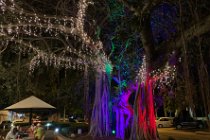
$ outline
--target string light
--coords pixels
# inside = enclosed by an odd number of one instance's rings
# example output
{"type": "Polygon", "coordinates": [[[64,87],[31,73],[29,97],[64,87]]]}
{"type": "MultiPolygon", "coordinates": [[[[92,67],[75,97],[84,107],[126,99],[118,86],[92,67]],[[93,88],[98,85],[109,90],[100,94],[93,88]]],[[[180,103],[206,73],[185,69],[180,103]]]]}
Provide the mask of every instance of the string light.
{"type": "MultiPolygon", "coordinates": [[[[157,81],[161,83],[165,83],[163,84],[168,85],[175,79],[176,70],[176,66],[175,65],[173,66],[169,66],[168,62],[162,70],[161,69],[153,70],[149,75],[152,79],[153,81],[157,81]]],[[[145,83],[147,75],[146,66],[146,58],[147,57],[143,56],[143,62],[139,70],[137,77],[138,80],[139,78],[141,82],[145,83]]]]}
{"type": "MultiPolygon", "coordinates": [[[[40,15],[36,13],[30,13],[21,8],[16,4],[14,0],[10,0],[6,2],[5,0],[0,0],[0,9],[6,17],[1,23],[0,28],[0,35],[7,39],[7,42],[12,41],[21,44],[25,47],[29,47],[36,55],[34,57],[31,61],[30,66],[30,70],[34,71],[35,67],[39,66],[41,63],[47,65],[51,65],[55,67],[63,67],[81,70],[83,69],[84,65],[88,65],[92,66],[96,68],[99,67],[105,72],[105,64],[110,62],[105,54],[102,49],[103,45],[101,41],[94,41],[87,34],[84,30],[84,18],[86,14],[86,10],[89,4],[94,4],[91,2],[87,2],[87,0],[80,0],[78,3],[78,8],[77,17],[64,17],[54,16],[40,15]],[[44,34],[57,39],[64,43],[65,48],[62,55],[57,55],[52,53],[48,53],[41,50],[37,49],[38,47],[34,46],[29,42],[24,41],[20,38],[23,36],[42,38],[44,34]],[[73,37],[75,41],[81,42],[81,47],[75,48],[69,43],[69,37],[73,37]],[[5,15],[11,13],[15,15],[8,19],[5,15]],[[59,36],[65,36],[64,38],[59,36]],[[69,55],[73,53],[75,55],[69,55]]],[[[25,48],[21,50],[26,50],[25,48]]],[[[3,40],[0,41],[3,42],[3,40]]]]}
{"type": "Polygon", "coordinates": [[[138,78],[141,82],[145,83],[146,81],[147,74],[146,67],[146,58],[144,55],[142,59],[143,59],[143,60],[142,64],[137,75],[137,80],[138,78]]]}
{"type": "Polygon", "coordinates": [[[151,72],[150,75],[153,79],[155,81],[159,81],[160,83],[164,83],[165,85],[169,85],[175,78],[176,69],[175,65],[173,66],[169,66],[168,63],[167,63],[164,68],[163,70],[158,69],[151,72]]]}

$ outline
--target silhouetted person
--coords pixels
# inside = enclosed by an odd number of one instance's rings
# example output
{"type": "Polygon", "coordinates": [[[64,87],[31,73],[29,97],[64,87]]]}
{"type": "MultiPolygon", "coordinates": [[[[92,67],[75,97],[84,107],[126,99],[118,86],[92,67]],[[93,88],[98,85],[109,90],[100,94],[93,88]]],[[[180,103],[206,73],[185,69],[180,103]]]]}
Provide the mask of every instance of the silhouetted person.
{"type": "Polygon", "coordinates": [[[36,129],[34,130],[35,140],[41,140],[44,134],[44,128],[40,125],[42,124],[38,123],[36,129]]]}

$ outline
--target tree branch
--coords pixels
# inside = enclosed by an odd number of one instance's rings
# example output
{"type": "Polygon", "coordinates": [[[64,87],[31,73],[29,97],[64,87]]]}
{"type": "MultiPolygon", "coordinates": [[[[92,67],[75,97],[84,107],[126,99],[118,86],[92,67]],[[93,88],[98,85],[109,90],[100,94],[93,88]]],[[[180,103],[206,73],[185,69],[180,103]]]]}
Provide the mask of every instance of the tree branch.
{"type": "Polygon", "coordinates": [[[130,3],[126,0],[119,0],[119,2],[123,3],[128,9],[129,7],[129,10],[134,11],[132,12],[138,13],[137,9],[133,6],[134,5],[130,3]]]}
{"type": "Polygon", "coordinates": [[[1,51],[0,49],[0,54],[1,54],[6,50],[8,46],[5,46],[1,51]]]}
{"type": "Polygon", "coordinates": [[[146,14],[150,13],[151,9],[155,6],[159,4],[162,0],[149,0],[145,2],[142,2],[142,4],[138,4],[135,8],[134,5],[135,4],[130,3],[126,0],[118,0],[122,3],[128,8],[132,11],[135,12],[136,15],[138,15],[142,16],[146,14]]]}
{"type": "MultiPolygon", "coordinates": [[[[196,24],[191,26],[190,28],[185,30],[183,33],[183,35],[185,39],[185,41],[189,41],[193,39],[195,37],[201,36],[202,35],[210,31],[210,15],[208,16],[203,20],[196,24]]],[[[162,44],[157,47],[158,48],[157,51],[159,52],[168,51],[165,53],[170,53],[174,50],[176,50],[182,47],[182,41],[180,35],[179,37],[173,40],[171,40],[167,42],[162,43],[162,44]],[[167,49],[165,48],[168,47],[167,49]]]]}
{"type": "MultiPolygon", "coordinates": [[[[84,43],[90,47],[92,49],[94,49],[93,46],[95,46],[94,42],[86,33],[82,33],[82,31],[78,29],[73,27],[69,27],[62,25],[57,25],[51,24],[50,28],[47,24],[37,24],[33,23],[35,24],[27,23],[20,23],[18,24],[13,24],[5,25],[1,25],[1,29],[13,28],[18,27],[27,27],[31,26],[38,27],[44,29],[53,30],[51,29],[56,30],[61,32],[65,32],[63,33],[71,35],[76,35],[80,37],[84,43]]],[[[98,48],[94,48],[96,49],[98,48]]]]}
{"type": "MultiPolygon", "coordinates": [[[[153,65],[158,66],[160,66],[162,62],[167,61],[168,59],[168,58],[173,51],[176,50],[180,49],[182,46],[182,39],[180,35],[179,34],[177,38],[176,38],[163,43],[158,46],[156,46],[155,55],[156,53],[156,60],[153,65]],[[158,57],[157,54],[163,54],[163,56],[162,57],[158,57]]],[[[191,41],[194,37],[198,37],[204,34],[209,32],[210,30],[210,15],[205,18],[205,19],[200,21],[200,22],[196,24],[191,26],[190,28],[183,31],[183,35],[185,39],[186,42],[191,41]]]]}
{"type": "Polygon", "coordinates": [[[139,7],[137,8],[141,10],[140,14],[142,15],[149,14],[151,12],[152,8],[158,5],[162,0],[149,0],[149,1],[145,3],[143,7],[139,7]]]}

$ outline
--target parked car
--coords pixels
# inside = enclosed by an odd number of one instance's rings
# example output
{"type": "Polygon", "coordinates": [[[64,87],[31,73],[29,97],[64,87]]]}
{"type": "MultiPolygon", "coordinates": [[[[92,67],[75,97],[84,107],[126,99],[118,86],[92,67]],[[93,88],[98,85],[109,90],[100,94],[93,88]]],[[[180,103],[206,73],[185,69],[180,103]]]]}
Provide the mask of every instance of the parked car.
{"type": "Polygon", "coordinates": [[[186,119],[187,118],[183,119],[180,119],[182,118],[175,117],[173,121],[173,125],[177,128],[175,129],[180,129],[185,127],[186,128],[201,128],[199,129],[204,128],[204,123],[200,120],[196,120],[190,117],[186,119]]]}
{"type": "Polygon", "coordinates": [[[165,127],[172,127],[173,125],[173,118],[171,117],[161,117],[157,120],[156,121],[156,126],[160,128],[165,127]]]}
{"type": "Polygon", "coordinates": [[[9,129],[11,126],[12,122],[8,120],[4,121],[3,120],[1,124],[0,125],[0,129],[9,129]]]}
{"type": "Polygon", "coordinates": [[[66,135],[70,133],[68,132],[77,133],[79,128],[80,129],[82,130],[80,131],[87,133],[89,130],[89,124],[81,122],[79,122],[76,120],[69,122],[47,122],[41,123],[44,128],[50,130],[54,130],[55,133],[60,133],[64,135],[66,135]]]}
{"type": "Polygon", "coordinates": [[[24,119],[22,118],[20,119],[16,119],[11,122],[13,123],[24,122],[24,119]]]}

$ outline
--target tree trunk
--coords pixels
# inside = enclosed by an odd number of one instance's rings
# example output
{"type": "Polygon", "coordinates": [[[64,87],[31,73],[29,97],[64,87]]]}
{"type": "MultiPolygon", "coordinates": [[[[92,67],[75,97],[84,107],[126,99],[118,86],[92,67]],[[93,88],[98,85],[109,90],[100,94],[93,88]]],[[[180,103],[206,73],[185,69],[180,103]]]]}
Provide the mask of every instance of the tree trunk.
{"type": "MultiPolygon", "coordinates": [[[[210,132],[210,100],[209,79],[209,74],[204,61],[203,58],[201,42],[200,35],[196,35],[196,36],[198,40],[197,44],[198,42],[199,53],[197,54],[199,54],[197,63],[197,67],[199,79],[200,87],[200,91],[202,95],[203,103],[205,111],[205,115],[207,118],[207,124],[210,132]]],[[[193,7],[198,5],[193,5],[192,1],[189,1],[189,7],[190,5],[192,15],[195,17],[195,23],[199,23],[200,21],[200,19],[198,15],[197,7],[193,7]]],[[[196,24],[194,24],[198,26],[193,26],[193,30],[194,32],[198,30],[200,30],[201,27],[196,24]]],[[[208,30],[206,29],[205,31],[207,32],[208,30]]],[[[207,18],[206,18],[207,20],[209,19],[207,18]]],[[[206,21],[205,23],[207,23],[206,21]]]]}
{"type": "Polygon", "coordinates": [[[85,64],[84,75],[84,99],[85,103],[84,106],[85,104],[84,109],[85,114],[84,119],[88,121],[89,122],[90,117],[89,113],[90,115],[89,111],[90,109],[89,94],[89,78],[87,66],[85,64]]]}
{"type": "Polygon", "coordinates": [[[110,119],[109,104],[110,88],[109,81],[108,77],[105,72],[103,72],[101,68],[98,68],[97,70],[96,77],[95,98],[92,113],[91,119],[90,130],[89,134],[94,137],[98,136],[100,137],[105,136],[109,136],[111,131],[110,128],[110,119]]]}
{"type": "Polygon", "coordinates": [[[153,82],[149,75],[153,68],[154,60],[155,56],[154,49],[153,37],[150,24],[150,16],[145,16],[143,23],[143,27],[141,33],[141,38],[143,46],[145,50],[146,58],[146,67],[145,69],[146,73],[144,81],[142,78],[140,81],[138,90],[136,94],[135,102],[134,107],[134,118],[132,126],[132,130],[130,138],[130,140],[156,140],[158,139],[158,135],[155,123],[155,114],[154,110],[153,93],[153,82]]]}
{"type": "Polygon", "coordinates": [[[184,71],[185,87],[186,97],[186,101],[189,108],[189,110],[193,111],[192,112],[191,117],[197,116],[195,114],[194,106],[193,97],[192,85],[192,81],[190,77],[189,64],[187,53],[187,50],[186,46],[187,47],[183,36],[182,40],[183,38],[182,42],[183,40],[184,56],[184,64],[183,62],[184,71]]]}
{"type": "Polygon", "coordinates": [[[153,70],[155,57],[157,56],[155,56],[155,52],[154,43],[153,36],[150,23],[150,16],[145,16],[143,23],[142,31],[141,31],[140,35],[143,47],[144,47],[146,59],[146,66],[147,64],[146,68],[148,73],[149,73],[153,70]]]}
{"type": "Polygon", "coordinates": [[[195,111],[194,110],[193,98],[192,87],[192,83],[190,78],[190,74],[188,62],[187,49],[187,45],[185,39],[186,38],[184,32],[183,33],[183,28],[182,24],[183,22],[182,17],[183,17],[181,1],[179,0],[179,4],[180,8],[179,6],[180,22],[179,20],[180,24],[181,40],[181,46],[183,47],[184,61],[183,65],[184,69],[184,75],[185,83],[186,99],[187,105],[189,106],[189,110],[190,108],[194,114],[195,111]]]}
{"type": "Polygon", "coordinates": [[[17,90],[16,88],[17,92],[16,90],[17,94],[17,101],[20,101],[20,83],[19,85],[20,77],[20,71],[21,61],[20,63],[21,59],[21,53],[19,50],[18,56],[18,60],[17,64],[18,62],[17,71],[17,76],[16,80],[17,90]]]}
{"type": "Polygon", "coordinates": [[[206,66],[205,66],[201,50],[201,45],[199,45],[199,55],[197,65],[198,72],[199,78],[200,87],[200,91],[202,95],[203,103],[205,111],[205,115],[207,118],[207,124],[210,132],[210,119],[208,115],[210,114],[210,99],[209,82],[209,76],[206,66]]]}
{"type": "Polygon", "coordinates": [[[157,140],[158,138],[158,133],[156,128],[155,119],[154,105],[153,98],[153,94],[152,90],[153,86],[153,82],[151,79],[147,78],[148,80],[145,82],[141,82],[141,84],[140,84],[137,92],[136,93],[134,108],[134,118],[132,126],[131,137],[130,135],[130,140],[157,140]]]}

